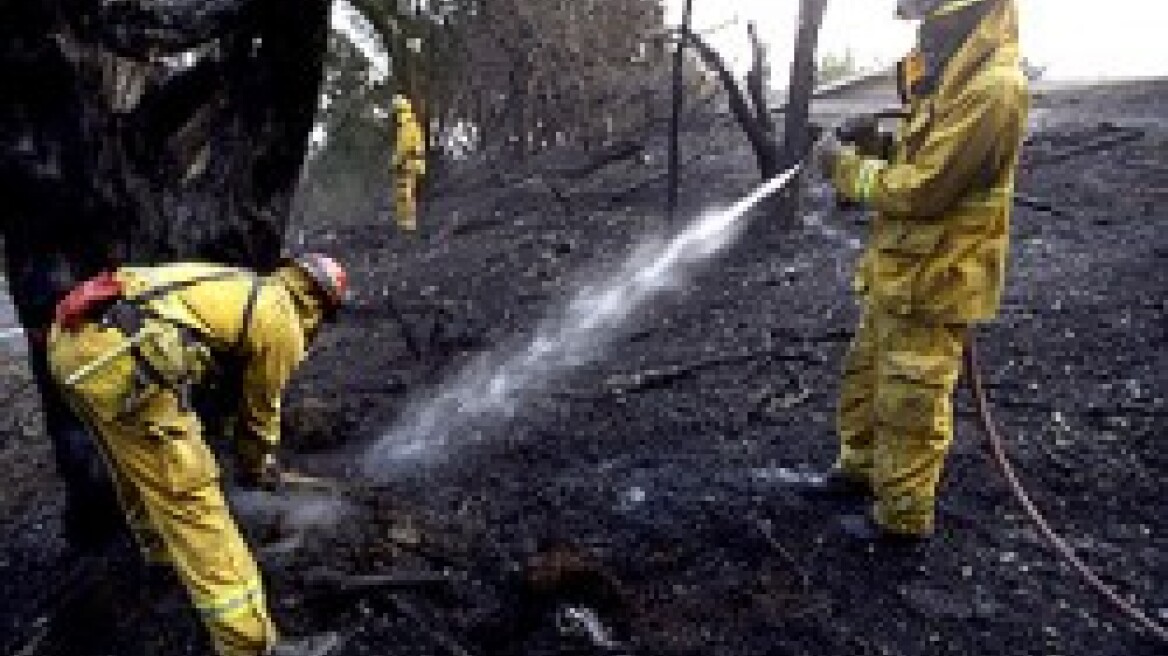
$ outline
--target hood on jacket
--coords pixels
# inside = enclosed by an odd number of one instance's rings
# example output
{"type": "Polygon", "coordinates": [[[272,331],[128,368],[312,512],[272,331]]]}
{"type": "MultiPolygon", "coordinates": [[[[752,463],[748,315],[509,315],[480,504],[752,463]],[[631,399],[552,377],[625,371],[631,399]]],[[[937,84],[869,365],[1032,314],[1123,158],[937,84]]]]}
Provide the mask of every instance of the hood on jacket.
{"type": "Polygon", "coordinates": [[[972,75],[997,53],[1007,50],[1017,54],[1019,45],[1017,9],[1015,0],[950,0],[938,3],[938,7],[924,19],[919,29],[917,51],[923,60],[924,72],[911,89],[913,96],[932,95],[941,85],[959,83],[972,75]]]}

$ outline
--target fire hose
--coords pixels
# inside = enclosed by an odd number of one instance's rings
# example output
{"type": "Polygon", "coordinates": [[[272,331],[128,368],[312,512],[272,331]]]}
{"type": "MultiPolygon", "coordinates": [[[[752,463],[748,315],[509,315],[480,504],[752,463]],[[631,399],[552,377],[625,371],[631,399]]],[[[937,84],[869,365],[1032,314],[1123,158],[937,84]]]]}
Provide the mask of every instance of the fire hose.
{"type": "Polygon", "coordinates": [[[971,334],[965,353],[965,366],[968,382],[974,397],[981,426],[987,439],[991,455],[1004,477],[1013,495],[1025,511],[1028,517],[1049,544],[1055,554],[1072,567],[1088,585],[1118,611],[1161,641],[1168,643],[1168,629],[1154,620],[1143,611],[1122,597],[1117,591],[1102,580],[1096,572],[1079,557],[1071,546],[1050,525],[1027,492],[1009,459],[1004,446],[1004,441],[993,417],[980,372],[975,341],[971,334]]]}

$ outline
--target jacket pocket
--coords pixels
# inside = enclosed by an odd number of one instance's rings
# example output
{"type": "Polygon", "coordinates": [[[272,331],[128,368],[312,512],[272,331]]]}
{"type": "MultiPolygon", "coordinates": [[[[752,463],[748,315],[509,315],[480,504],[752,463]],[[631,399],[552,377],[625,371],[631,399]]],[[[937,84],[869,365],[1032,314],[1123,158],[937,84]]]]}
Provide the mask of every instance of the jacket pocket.
{"type": "Polygon", "coordinates": [[[902,314],[914,311],[921,302],[920,278],[929,265],[934,260],[945,236],[945,226],[941,224],[918,222],[889,222],[882,226],[875,237],[875,252],[870,271],[870,293],[879,305],[892,312],[902,314]]]}
{"type": "Polygon", "coordinates": [[[881,360],[881,379],[876,400],[876,414],[880,425],[901,431],[907,439],[931,439],[948,433],[950,425],[948,391],[956,381],[955,359],[941,356],[925,356],[910,352],[889,352],[881,360]]]}
{"type": "Polygon", "coordinates": [[[946,232],[946,225],[939,223],[908,221],[889,221],[876,236],[876,249],[881,252],[896,256],[911,257],[921,257],[935,253],[946,232]]]}

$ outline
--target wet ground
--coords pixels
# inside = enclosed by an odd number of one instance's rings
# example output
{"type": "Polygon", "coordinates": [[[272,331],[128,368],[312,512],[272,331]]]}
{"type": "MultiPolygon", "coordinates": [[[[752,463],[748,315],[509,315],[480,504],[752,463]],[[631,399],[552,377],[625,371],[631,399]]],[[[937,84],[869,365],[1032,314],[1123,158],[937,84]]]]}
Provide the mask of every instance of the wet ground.
{"type": "MultiPolygon", "coordinates": [[[[857,547],[840,538],[834,518],[850,508],[809,503],[784,492],[782,481],[830,462],[836,373],[857,313],[846,286],[865,222],[813,193],[797,226],[756,217],[744,239],[644,316],[595,364],[529,392],[510,418],[453,437],[453,447],[390,468],[388,481],[318,495],[236,495],[270,575],[274,608],[290,630],[342,629],[348,654],[473,654],[596,653],[560,632],[565,606],[594,609],[628,654],[939,654],[1150,655],[1164,652],[1103,604],[1045,549],[988,460],[965,392],[959,397],[957,442],[948,463],[937,538],[915,553],[857,547]],[[441,571],[453,581],[444,588],[338,590],[312,577],[320,565],[352,573],[441,571]]],[[[1109,583],[1162,621],[1168,621],[1168,543],[1164,437],[1168,409],[1168,82],[1054,91],[1036,98],[1035,130],[1025,154],[1020,189],[1032,202],[1016,211],[1010,284],[1001,319],[978,333],[985,377],[1020,473],[1054,524],[1109,583]]],[[[358,482],[366,446],[476,354],[517,340],[574,290],[582,272],[603,275],[643,234],[664,230],[660,185],[633,188],[659,171],[653,158],[617,164],[586,180],[485,177],[429,204],[425,240],[402,239],[385,221],[364,218],[305,228],[308,244],[341,254],[352,266],[358,306],[321,343],[290,393],[287,442],[303,467],[358,482]]],[[[68,616],[98,617],[100,633],[68,620],[39,633],[29,624],[34,603],[62,577],[58,490],[18,364],[4,355],[9,414],[0,428],[0,454],[11,479],[0,499],[0,613],[14,645],[43,634],[42,654],[200,653],[199,633],[173,587],[153,579],[94,589],[116,600],[112,617],[64,603],[68,616]]],[[[757,181],[743,139],[727,126],[689,135],[683,206],[692,212],[733,200],[757,181]]]]}

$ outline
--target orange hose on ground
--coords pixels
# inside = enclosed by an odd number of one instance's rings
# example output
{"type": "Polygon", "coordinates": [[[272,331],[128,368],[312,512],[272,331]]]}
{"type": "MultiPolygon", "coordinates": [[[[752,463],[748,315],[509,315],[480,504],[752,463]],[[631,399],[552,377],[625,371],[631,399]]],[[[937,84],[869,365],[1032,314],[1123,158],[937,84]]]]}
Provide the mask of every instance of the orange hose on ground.
{"type": "Polygon", "coordinates": [[[970,335],[965,354],[966,374],[973,392],[982,427],[986,435],[993,456],[1014,495],[1032,522],[1051,546],[1055,553],[1079,573],[1083,580],[1114,607],[1135,623],[1163,642],[1168,643],[1168,629],[1154,620],[1143,611],[1125,599],[1113,588],[1106,583],[1076,554],[1074,550],[1048,523],[1023,486],[1005,451],[1003,440],[992,415],[979,370],[974,338],[970,335]]]}

